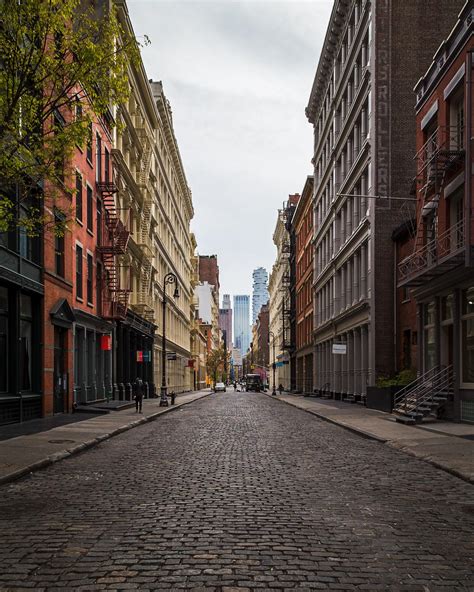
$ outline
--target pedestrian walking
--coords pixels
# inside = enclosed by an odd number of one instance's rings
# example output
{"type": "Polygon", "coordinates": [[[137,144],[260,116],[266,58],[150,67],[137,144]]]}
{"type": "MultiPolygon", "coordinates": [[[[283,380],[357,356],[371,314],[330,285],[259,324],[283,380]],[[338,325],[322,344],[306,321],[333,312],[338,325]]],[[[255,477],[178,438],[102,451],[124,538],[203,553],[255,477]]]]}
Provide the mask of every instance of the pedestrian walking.
{"type": "Polygon", "coordinates": [[[280,383],[278,387],[279,394],[281,395],[284,389],[283,385],[280,383]]]}
{"type": "Polygon", "coordinates": [[[237,390],[237,384],[235,380],[233,384],[234,392],[237,390]]]}
{"type": "Polygon", "coordinates": [[[142,413],[143,390],[143,383],[142,381],[138,376],[135,382],[135,397],[136,409],[136,413],[142,413]]]}

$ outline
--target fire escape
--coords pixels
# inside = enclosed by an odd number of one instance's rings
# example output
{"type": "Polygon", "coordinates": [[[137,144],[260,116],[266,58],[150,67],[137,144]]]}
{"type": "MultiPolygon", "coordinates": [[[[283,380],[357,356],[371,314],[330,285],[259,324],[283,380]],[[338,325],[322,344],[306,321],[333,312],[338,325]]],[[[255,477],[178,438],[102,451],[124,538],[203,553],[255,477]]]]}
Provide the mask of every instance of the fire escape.
{"type": "Polygon", "coordinates": [[[419,286],[463,264],[465,249],[464,221],[462,216],[443,232],[438,233],[438,207],[441,195],[446,185],[456,172],[464,168],[464,129],[456,127],[438,127],[415,156],[417,164],[417,185],[421,187],[418,193],[419,197],[416,236],[413,254],[401,261],[398,267],[398,286],[419,286]]]}
{"type": "Polygon", "coordinates": [[[120,218],[116,200],[118,189],[116,182],[107,180],[103,182],[97,182],[96,186],[102,200],[105,215],[103,239],[97,249],[103,263],[105,274],[105,285],[102,290],[102,317],[111,320],[125,319],[129,302],[130,288],[121,286],[122,267],[120,263],[120,257],[126,253],[130,233],[120,218]]]}
{"type": "Polygon", "coordinates": [[[138,184],[141,191],[142,199],[142,206],[139,223],[138,236],[138,246],[141,251],[141,266],[137,298],[134,308],[138,314],[148,321],[154,322],[155,318],[155,311],[153,306],[151,293],[153,252],[151,242],[151,232],[150,232],[153,198],[153,189],[151,185],[149,177],[151,165],[152,153],[152,144],[149,137],[146,132],[144,119],[140,118],[140,126],[137,131],[142,141],[143,149],[138,178],[138,184]]]}

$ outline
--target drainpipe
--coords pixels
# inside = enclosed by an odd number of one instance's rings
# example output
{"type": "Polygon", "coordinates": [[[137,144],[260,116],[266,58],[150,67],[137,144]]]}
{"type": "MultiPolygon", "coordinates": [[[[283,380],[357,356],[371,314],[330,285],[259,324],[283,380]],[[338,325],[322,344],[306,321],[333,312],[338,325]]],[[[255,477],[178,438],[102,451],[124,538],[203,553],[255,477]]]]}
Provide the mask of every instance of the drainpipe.
{"type": "Polygon", "coordinates": [[[472,193],[472,183],[471,172],[472,168],[471,157],[472,133],[473,135],[472,124],[472,84],[473,50],[467,51],[466,60],[466,129],[465,172],[465,190],[466,194],[465,205],[465,226],[466,266],[469,267],[472,265],[471,247],[471,233],[472,193]]]}

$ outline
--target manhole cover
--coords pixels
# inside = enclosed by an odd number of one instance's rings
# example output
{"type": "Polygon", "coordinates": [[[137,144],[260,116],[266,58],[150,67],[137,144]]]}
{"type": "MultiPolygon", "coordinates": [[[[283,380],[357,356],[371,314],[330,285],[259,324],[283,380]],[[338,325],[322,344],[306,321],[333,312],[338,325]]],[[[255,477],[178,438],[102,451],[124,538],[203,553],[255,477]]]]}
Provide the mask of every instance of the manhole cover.
{"type": "Polygon", "coordinates": [[[57,444],[74,443],[74,440],[64,439],[59,439],[55,440],[49,440],[48,442],[50,443],[57,444]]]}

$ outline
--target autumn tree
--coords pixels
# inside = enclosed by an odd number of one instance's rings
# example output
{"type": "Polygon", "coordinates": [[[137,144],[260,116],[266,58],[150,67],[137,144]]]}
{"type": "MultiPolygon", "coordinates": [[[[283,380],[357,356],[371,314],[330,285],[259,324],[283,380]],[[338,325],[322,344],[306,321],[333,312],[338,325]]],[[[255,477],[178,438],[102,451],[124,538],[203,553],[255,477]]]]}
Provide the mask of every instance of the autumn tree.
{"type": "MultiPolygon", "coordinates": [[[[139,59],[139,45],[135,39],[128,36],[119,23],[112,3],[107,0],[96,2],[89,0],[0,0],[0,232],[11,230],[18,225],[26,227],[26,231],[32,234],[39,233],[53,210],[57,208],[56,187],[63,193],[72,192],[67,167],[74,149],[87,143],[93,119],[102,118],[113,127],[112,106],[127,101],[129,90],[127,66],[139,59]],[[18,216],[19,204],[27,200],[26,215],[18,216]]],[[[67,221],[68,211],[59,219],[67,221]]]]}
{"type": "Polygon", "coordinates": [[[207,359],[206,367],[208,376],[212,377],[214,387],[216,383],[218,375],[222,376],[224,371],[225,363],[228,359],[228,353],[224,347],[220,347],[213,350],[208,354],[207,359]]]}

